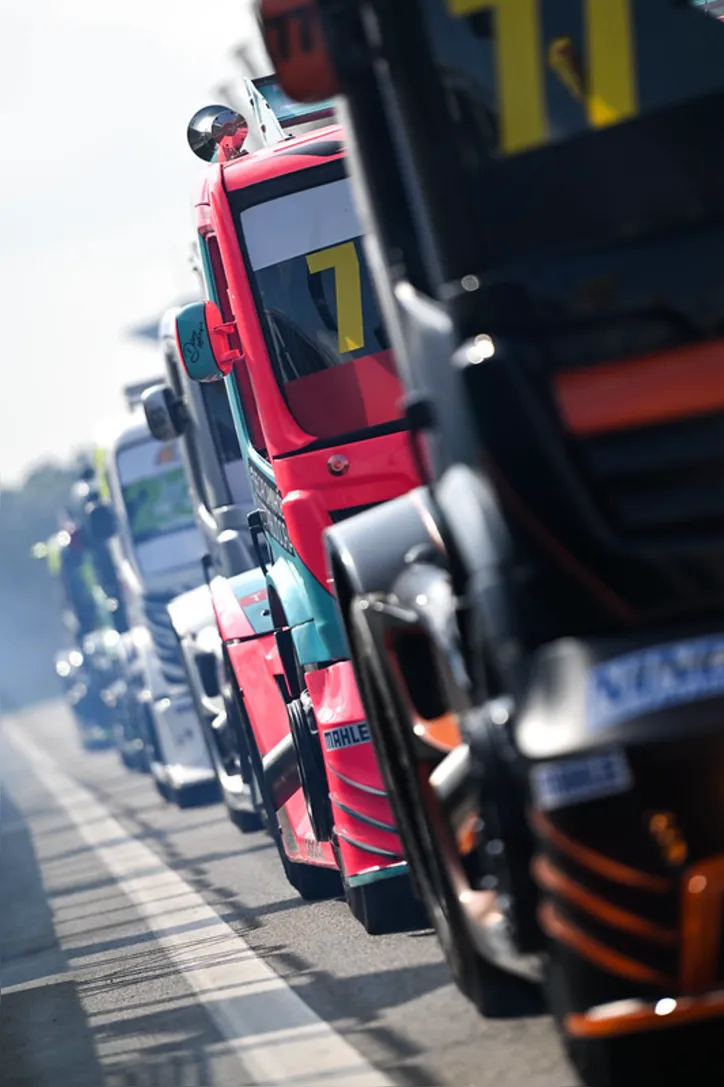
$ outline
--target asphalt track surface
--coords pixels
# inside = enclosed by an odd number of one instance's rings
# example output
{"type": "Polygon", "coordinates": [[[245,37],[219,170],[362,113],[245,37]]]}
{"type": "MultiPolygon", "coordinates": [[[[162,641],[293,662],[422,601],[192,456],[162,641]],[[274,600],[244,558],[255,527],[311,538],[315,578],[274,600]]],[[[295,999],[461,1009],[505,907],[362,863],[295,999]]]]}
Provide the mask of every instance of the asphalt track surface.
{"type": "Polygon", "coordinates": [[[298,1087],[574,1087],[576,1081],[563,1059],[548,1018],[484,1023],[455,989],[432,933],[422,932],[372,938],[366,934],[341,901],[305,904],[286,883],[273,847],[262,832],[244,836],[228,822],[220,804],[182,811],[163,802],[148,777],[125,772],[114,752],[83,753],[69,715],[60,703],[50,703],[0,721],[0,953],[2,992],[0,1003],[0,1084],[4,1087],[244,1087],[289,1084],[298,1087]]]}

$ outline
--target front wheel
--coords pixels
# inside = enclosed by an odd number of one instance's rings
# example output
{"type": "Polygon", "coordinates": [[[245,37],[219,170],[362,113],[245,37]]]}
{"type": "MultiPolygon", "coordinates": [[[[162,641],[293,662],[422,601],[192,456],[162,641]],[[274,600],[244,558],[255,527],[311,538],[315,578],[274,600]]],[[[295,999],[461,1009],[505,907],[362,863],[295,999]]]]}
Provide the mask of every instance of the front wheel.
{"type": "Polygon", "coordinates": [[[179,809],[183,810],[196,807],[203,806],[217,802],[219,798],[219,790],[217,782],[214,780],[209,782],[203,782],[171,789],[169,799],[173,799],[179,809]]]}
{"type": "Polygon", "coordinates": [[[222,789],[222,793],[227,811],[228,816],[233,825],[244,834],[256,832],[262,829],[262,820],[256,810],[250,811],[233,809],[222,789]]]}
{"type": "Polygon", "coordinates": [[[224,723],[218,726],[205,719],[203,725],[207,746],[215,773],[218,791],[223,802],[229,819],[235,827],[245,834],[262,829],[263,821],[259,809],[258,793],[248,758],[239,750],[238,731],[230,726],[227,707],[224,723]]]}
{"type": "Polygon", "coordinates": [[[458,987],[485,1018],[517,1018],[524,1014],[539,1014],[542,1004],[539,989],[518,977],[503,971],[481,956],[469,932],[455,889],[455,879],[439,842],[437,826],[432,821],[419,775],[413,769],[417,764],[410,744],[413,728],[393,699],[379,687],[377,675],[371,670],[359,628],[353,626],[349,632],[362,694],[380,766],[414,884],[430,923],[435,930],[458,987]]]}
{"type": "Polygon", "coordinates": [[[160,781],[154,774],[154,783],[156,790],[162,799],[167,803],[172,803],[175,799],[171,786],[164,781],[160,781]]]}
{"type": "Polygon", "coordinates": [[[339,872],[332,869],[314,865],[291,861],[285,851],[281,837],[280,830],[275,837],[280,856],[287,880],[304,901],[319,901],[339,897],[342,893],[343,888],[339,872]]]}

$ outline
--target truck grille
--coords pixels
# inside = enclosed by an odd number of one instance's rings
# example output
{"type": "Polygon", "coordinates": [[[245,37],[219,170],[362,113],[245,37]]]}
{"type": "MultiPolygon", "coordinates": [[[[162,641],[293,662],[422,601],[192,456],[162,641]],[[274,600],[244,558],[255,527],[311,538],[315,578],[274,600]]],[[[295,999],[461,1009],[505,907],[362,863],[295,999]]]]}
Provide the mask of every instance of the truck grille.
{"type": "Polygon", "coordinates": [[[724,413],[717,413],[650,427],[619,431],[581,440],[578,448],[582,468],[593,484],[614,528],[627,537],[648,537],[680,539],[682,535],[699,537],[724,533],[724,413]]]}

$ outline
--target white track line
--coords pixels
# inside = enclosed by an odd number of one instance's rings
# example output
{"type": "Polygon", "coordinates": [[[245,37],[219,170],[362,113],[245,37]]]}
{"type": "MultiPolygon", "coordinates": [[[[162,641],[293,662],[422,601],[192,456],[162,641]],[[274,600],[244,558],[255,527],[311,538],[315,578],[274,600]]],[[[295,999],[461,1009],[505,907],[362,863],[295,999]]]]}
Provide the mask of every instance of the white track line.
{"type": "Polygon", "coordinates": [[[28,759],[36,776],[61,807],[116,880],[120,891],[131,900],[227,1041],[258,1087],[392,1087],[392,1081],[370,1063],[328,1023],[322,1019],[232,930],[191,886],[165,865],[153,851],[131,837],[125,829],[90,792],[66,775],[44,751],[12,725],[6,732],[14,747],[28,759]]]}

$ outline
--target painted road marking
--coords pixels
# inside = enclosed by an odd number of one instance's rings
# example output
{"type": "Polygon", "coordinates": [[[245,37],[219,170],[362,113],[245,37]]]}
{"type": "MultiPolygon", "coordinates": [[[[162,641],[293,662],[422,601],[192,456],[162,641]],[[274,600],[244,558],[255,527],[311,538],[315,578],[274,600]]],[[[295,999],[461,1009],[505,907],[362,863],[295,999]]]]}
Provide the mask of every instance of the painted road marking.
{"type": "Polygon", "coordinates": [[[203,897],[167,866],[149,848],[133,838],[100,801],[62,771],[50,756],[12,725],[5,731],[12,744],[30,763],[37,778],[59,804],[85,840],[116,879],[121,892],[135,905],[161,946],[167,951],[178,969],[258,1087],[392,1087],[392,1080],[372,1065],[328,1023],[320,1018],[252,948],[206,903],[203,897]]]}

